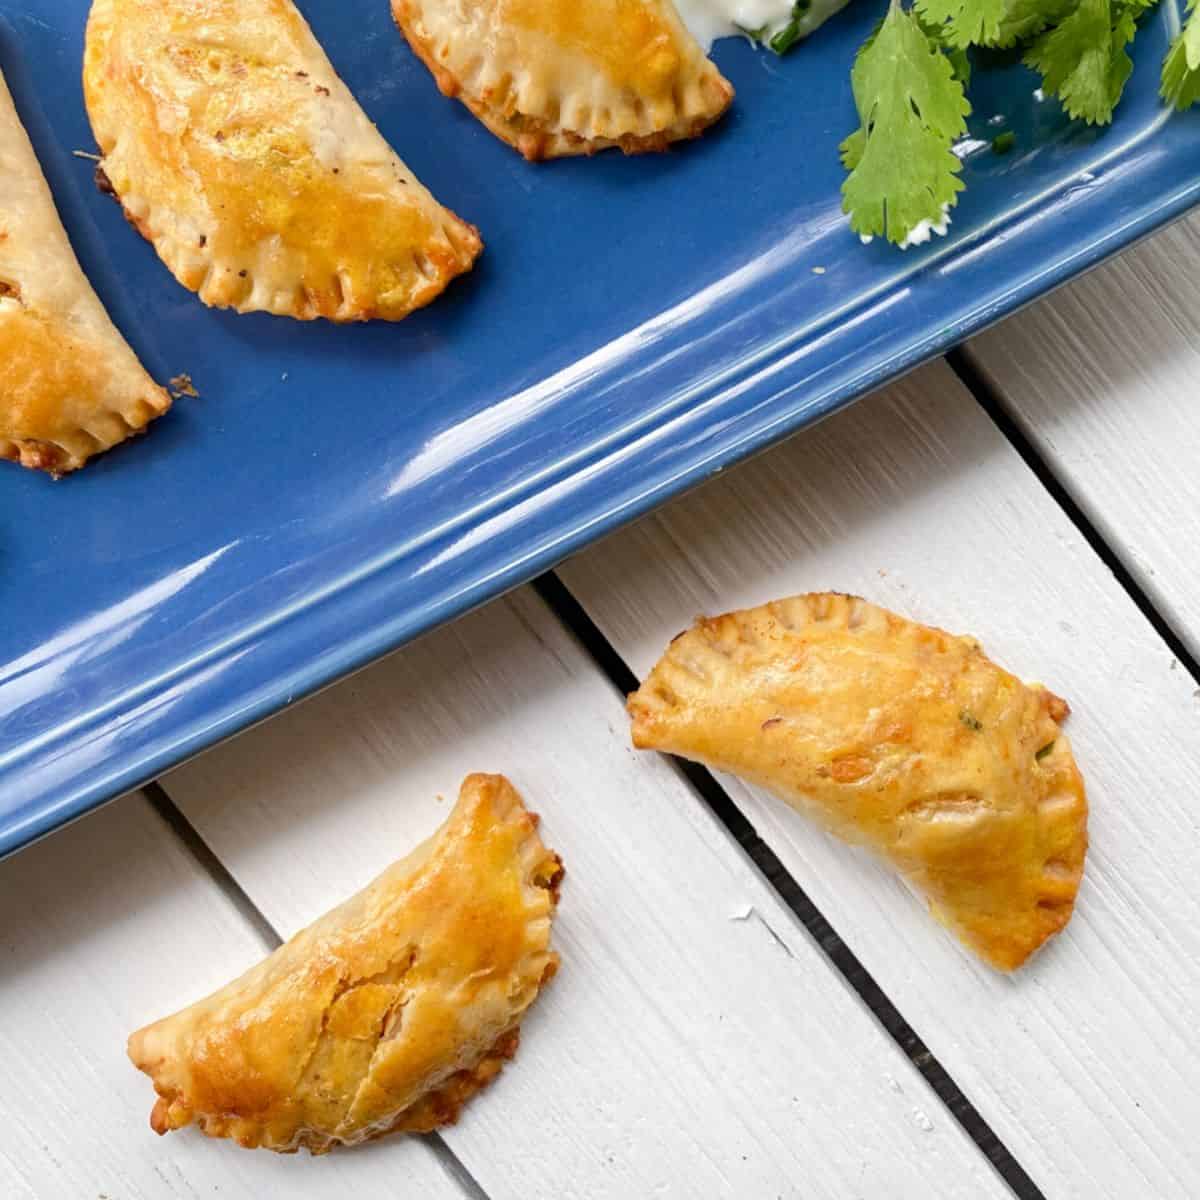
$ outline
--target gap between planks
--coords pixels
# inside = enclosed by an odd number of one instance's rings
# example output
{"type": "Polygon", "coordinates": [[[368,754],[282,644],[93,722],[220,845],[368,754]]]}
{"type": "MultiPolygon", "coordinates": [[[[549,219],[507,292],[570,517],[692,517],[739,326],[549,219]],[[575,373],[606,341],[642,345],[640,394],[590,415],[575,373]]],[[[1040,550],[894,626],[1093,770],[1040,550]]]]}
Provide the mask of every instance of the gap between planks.
{"type": "MultiPolygon", "coordinates": [[[[924,1078],[950,1114],[980,1150],[1019,1200],[1046,1200],[1043,1193],[844,941],[714,776],[702,765],[665,755],[799,921],[818,948],[924,1078]]],[[[639,686],[637,676],[553,570],[532,581],[533,588],[623,698],[639,686]]]]}
{"type": "Polygon", "coordinates": [[[1037,483],[996,425],[943,364],[934,364],[762,458],[756,469],[734,472],[574,559],[558,572],[636,672],[648,671],[666,642],[699,612],[719,612],[825,586],[860,592],[923,620],[978,633],[980,613],[999,661],[1032,664],[1091,700],[1077,715],[1071,737],[1095,770],[1094,845],[1081,909],[1071,927],[1018,982],[987,973],[914,906],[898,905],[903,889],[883,867],[820,836],[800,815],[730,776],[720,782],[821,907],[836,916],[842,934],[976,1101],[988,1121],[1051,1195],[1073,1194],[1076,1180],[1095,1170],[1094,1189],[1105,1196],[1198,1194],[1183,1181],[1200,1168],[1187,1127],[1195,1053],[1188,1039],[1189,977],[1195,974],[1195,898],[1180,884],[1197,831],[1186,797],[1194,793],[1197,760],[1178,751],[1189,743],[1198,694],[1161,639],[1051,494],[1037,483]]]}
{"type": "Polygon", "coordinates": [[[1009,412],[1000,394],[975,364],[964,347],[958,347],[944,356],[949,367],[1067,516],[1179,662],[1200,685],[1200,664],[1171,623],[1156,605],[1120,555],[1115,551],[1047,460],[1009,412]]]}
{"type": "Polygon", "coordinates": [[[1198,535],[1195,464],[1200,453],[1200,429],[1195,420],[1195,382],[1200,364],[1200,327],[1194,302],[1196,269],[1200,262],[1200,214],[1193,214],[965,344],[962,355],[990,385],[1005,412],[1063,480],[1076,501],[1198,660],[1200,656],[1200,577],[1193,549],[1198,535]]]}

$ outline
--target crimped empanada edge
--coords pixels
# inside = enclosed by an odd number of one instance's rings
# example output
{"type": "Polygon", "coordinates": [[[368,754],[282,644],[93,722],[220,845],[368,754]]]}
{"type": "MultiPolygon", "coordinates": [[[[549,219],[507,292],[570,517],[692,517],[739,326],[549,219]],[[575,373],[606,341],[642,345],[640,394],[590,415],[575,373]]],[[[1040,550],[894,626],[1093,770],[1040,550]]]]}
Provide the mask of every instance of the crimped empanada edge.
{"type": "Polygon", "coordinates": [[[733,85],[713,66],[711,78],[722,91],[721,99],[701,112],[679,118],[669,126],[648,134],[626,134],[616,137],[562,129],[559,124],[533,115],[517,114],[517,120],[507,117],[474,93],[440,61],[434,40],[425,34],[409,0],[392,0],[393,17],[415,54],[427,66],[444,96],[459,99],[494,135],[533,162],[562,157],[589,156],[607,149],[619,149],[627,155],[663,152],[673,143],[696,139],[724,115],[734,99],[733,85]]]}
{"type": "MultiPolygon", "coordinates": [[[[524,888],[545,893],[546,904],[545,927],[512,974],[520,980],[539,975],[527,1001],[510,1024],[481,1044],[464,1043],[459,1065],[406,1108],[349,1139],[301,1128],[287,1145],[273,1142],[264,1136],[263,1122],[252,1116],[196,1111],[183,1088],[170,1081],[170,1064],[165,1054],[151,1059],[146,1047],[147,1035],[171,1022],[188,1008],[138,1030],[128,1038],[127,1054],[134,1066],[150,1078],[157,1096],[150,1115],[150,1127],[161,1135],[193,1123],[208,1137],[229,1139],[246,1148],[264,1148],[288,1154],[303,1148],[318,1156],[338,1146],[356,1145],[394,1132],[426,1133],[455,1122],[466,1103],[495,1079],[505,1063],[515,1055],[524,1015],[559,968],[560,956],[549,945],[564,872],[560,856],[541,840],[538,814],[529,810],[515,787],[502,775],[473,774],[464,778],[459,796],[474,788],[493,809],[495,823],[519,822],[522,836],[516,852],[524,888]]],[[[466,812],[455,812],[433,836],[435,840],[455,834],[456,822],[470,820],[466,812]]],[[[251,975],[274,956],[270,955],[244,974],[251,975]]],[[[300,939],[309,934],[310,926],[295,936],[300,939]]]]}
{"type": "Polygon", "coordinates": [[[39,439],[0,437],[0,459],[17,463],[26,469],[42,470],[56,479],[83,468],[92,457],[108,452],[132,438],[146,433],[151,422],[168,411],[172,402],[166,390],[156,386],[122,407],[106,409],[103,415],[120,423],[123,428],[117,438],[107,441],[82,428],[74,431],[70,438],[62,437],[55,441],[39,439]]]}
{"type": "MultiPolygon", "coordinates": [[[[975,929],[943,917],[930,902],[935,918],[947,924],[965,944],[993,967],[1006,973],[1017,969],[1071,921],[1081,884],[1089,841],[1086,787],[1062,724],[1071,711],[1067,703],[1041,684],[1022,684],[1040,697],[1043,712],[1057,730],[1055,739],[1038,757],[1031,805],[1035,811],[1043,858],[1039,880],[1039,894],[1032,910],[1017,910],[1010,925],[975,929]]],[[[801,594],[712,617],[701,617],[674,638],[637,689],[626,697],[634,748],[692,755],[678,746],[670,731],[675,714],[686,715],[690,700],[675,694],[674,687],[691,687],[689,666],[676,658],[690,646],[731,658],[741,646],[755,646],[764,631],[758,624],[764,619],[794,633],[808,620],[835,620],[851,629],[871,620],[884,622],[890,628],[949,643],[961,642],[984,654],[977,639],[908,620],[852,594],[827,592],[801,594]]]]}
{"type": "MultiPolygon", "coordinates": [[[[382,313],[378,304],[351,302],[338,272],[320,287],[303,281],[281,288],[243,263],[217,263],[205,236],[182,239],[175,230],[182,222],[175,210],[158,211],[132,186],[119,185],[107,171],[119,141],[107,119],[106,91],[109,85],[103,66],[112,32],[111,0],[95,0],[86,27],[83,77],[85,105],[102,156],[97,173],[98,186],[118,201],[129,224],[148,242],[177,281],[209,307],[229,308],[240,313],[260,312],[305,321],[322,318],[338,324],[363,322],[375,319],[400,320],[437,299],[455,278],[470,271],[484,248],[479,230],[433,198],[443,217],[438,229],[442,243],[424,247],[420,256],[432,271],[414,256],[404,289],[410,297],[396,314],[382,313]]],[[[339,86],[346,86],[333,72],[339,86]]],[[[352,103],[358,103],[346,89],[352,103]]]]}

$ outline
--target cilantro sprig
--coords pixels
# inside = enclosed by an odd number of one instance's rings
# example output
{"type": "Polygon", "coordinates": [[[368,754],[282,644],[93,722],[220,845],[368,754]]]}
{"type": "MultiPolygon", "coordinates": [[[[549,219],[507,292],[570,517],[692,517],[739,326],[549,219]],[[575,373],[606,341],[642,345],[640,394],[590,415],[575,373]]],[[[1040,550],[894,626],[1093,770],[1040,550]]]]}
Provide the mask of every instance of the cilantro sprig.
{"type": "Polygon", "coordinates": [[[1079,0],[1077,6],[1056,25],[1039,35],[1025,55],[1024,62],[1042,74],[1045,94],[1057,96],[1070,117],[1098,125],[1109,124],[1134,66],[1126,50],[1136,35],[1138,18],[1153,0],[1079,0]]]}
{"type": "Polygon", "coordinates": [[[1164,62],[1161,79],[1161,94],[1165,102],[1180,110],[1189,108],[1200,100],[1200,5],[1197,0],[1190,0],[1186,24],[1173,43],[1164,62]]]}
{"type": "MultiPolygon", "coordinates": [[[[1129,52],[1141,19],[1159,0],[907,0],[889,0],[886,15],[858,52],[850,81],[861,126],[841,143],[840,154],[848,174],[841,193],[851,228],[866,239],[880,235],[902,247],[943,229],[963,187],[955,144],[965,133],[973,48],[1020,49],[1023,62],[1041,75],[1043,93],[1057,98],[1069,116],[1093,125],[1110,124],[1134,67],[1129,52]]],[[[1181,110],[1200,103],[1200,0],[1188,0],[1186,24],[1173,42],[1162,68],[1160,88],[1163,101],[1181,110]]],[[[781,54],[820,23],[821,13],[845,0],[799,0],[785,29],[757,31],[758,38],[781,54]]],[[[1011,149],[1012,135],[1002,135],[992,143],[996,154],[1011,149]]]]}
{"type": "Polygon", "coordinates": [[[916,7],[927,28],[947,46],[964,50],[976,46],[1005,49],[1023,42],[1058,22],[1074,8],[1079,0],[916,0],[916,7]]]}
{"type": "Polygon", "coordinates": [[[973,45],[991,45],[996,43],[1008,14],[1008,0],[917,0],[916,9],[929,27],[942,30],[942,37],[946,45],[963,49],[973,45]]]}
{"type": "Polygon", "coordinates": [[[843,186],[843,207],[855,232],[866,237],[883,236],[895,243],[903,243],[921,222],[939,226],[963,185],[959,175],[962,164],[952,151],[953,142],[966,132],[966,118],[971,109],[952,63],[913,12],[904,9],[899,0],[890,0],[887,15],[859,52],[850,78],[861,125],[839,148],[849,174],[843,186]]]}

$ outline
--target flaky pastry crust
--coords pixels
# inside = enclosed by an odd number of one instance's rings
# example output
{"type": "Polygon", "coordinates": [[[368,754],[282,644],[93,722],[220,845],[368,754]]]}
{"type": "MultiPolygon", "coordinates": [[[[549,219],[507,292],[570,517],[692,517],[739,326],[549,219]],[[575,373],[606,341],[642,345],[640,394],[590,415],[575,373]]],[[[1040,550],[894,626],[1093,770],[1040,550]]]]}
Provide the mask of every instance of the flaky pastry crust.
{"type": "Polygon", "coordinates": [[[674,641],[629,703],[635,745],[675,753],[739,775],[774,792],[848,842],[865,844],[889,860],[930,903],[932,911],[970,948],[998,969],[1015,969],[1071,916],[1084,865],[1087,811],[1084,784],[1060,725],[1069,707],[1041,686],[1027,686],[989,660],[975,640],[919,625],[855,597],[824,593],[801,596],[701,621],[674,641]]]}
{"type": "Polygon", "coordinates": [[[437,834],[355,896],[302,931],[251,970],[213,995],[130,1036],[128,1050],[133,1063],[152,1078],[158,1097],[150,1121],[159,1134],[196,1122],[205,1134],[283,1152],[305,1147],[315,1154],[395,1131],[425,1132],[455,1120],[462,1105],[493,1078],[516,1049],[519,1021],[559,964],[548,944],[562,866],[537,835],[537,820],[504,776],[472,775],[464,781],[456,807],[437,834]]]}
{"type": "Polygon", "coordinates": [[[682,23],[671,0],[427,0],[392,0],[394,17],[416,53],[430,69],[444,95],[460,98],[491,131],[532,160],[590,153],[614,146],[630,153],[664,150],[673,141],[696,137],[723,114],[733,99],[733,90],[682,23]]]}
{"type": "Polygon", "coordinates": [[[153,382],[113,324],[77,262],[30,141],[20,121],[4,79],[0,78],[0,457],[59,476],[82,467],[88,459],[135,434],[171,406],[168,394],[153,382]]]}
{"type": "Polygon", "coordinates": [[[437,297],[454,277],[470,269],[483,246],[476,230],[436,202],[384,140],[346,88],[291,0],[95,0],[88,23],[84,71],[85,97],[106,177],[131,222],[149,240],[177,279],[209,305],[334,321],[398,320],[437,297]]]}

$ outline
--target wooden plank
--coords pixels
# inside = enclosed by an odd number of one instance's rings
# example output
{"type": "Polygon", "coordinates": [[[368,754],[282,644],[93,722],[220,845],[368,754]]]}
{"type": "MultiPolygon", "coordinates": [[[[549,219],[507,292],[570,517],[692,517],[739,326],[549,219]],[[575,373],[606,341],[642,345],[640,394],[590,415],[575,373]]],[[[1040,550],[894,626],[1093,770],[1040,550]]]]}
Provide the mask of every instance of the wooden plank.
{"type": "Polygon", "coordinates": [[[5,1082],[0,1090],[0,1192],[7,1200],[58,1197],[140,1200],[218,1195],[229,1198],[363,1196],[393,1200],[403,1185],[410,1195],[449,1200],[465,1195],[427,1145],[417,1140],[379,1148],[379,1152],[315,1160],[243,1151],[190,1130],[159,1139],[148,1127],[153,1088],[125,1059],[125,1039],[131,1030],[218,985],[262,956],[263,948],[250,926],[141,797],[129,796],[0,865],[0,1054],[5,1082]]]}
{"type": "Polygon", "coordinates": [[[1196,657],[1200,657],[1200,436],[1200,308],[1196,279],[1200,271],[1200,215],[1177,224],[970,343],[967,353],[1001,394],[1007,407],[1196,657]]]}
{"type": "Polygon", "coordinates": [[[567,877],[555,938],[564,967],[527,1019],[520,1054],[446,1140],[493,1197],[776,1196],[972,1197],[1006,1194],[992,1170],[715,821],[666,763],[629,750],[620,699],[534,594],[525,590],[462,621],[170,775],[163,784],[268,918],[289,933],[362,884],[440,822],[463,774],[475,769],[507,772],[542,816],[545,839],[565,857],[567,877]]]}
{"type": "Polygon", "coordinates": [[[1064,935],[1014,978],[1004,978],[971,959],[882,866],[822,835],[786,806],[727,777],[721,781],[1011,1150],[1049,1196],[1109,1197],[1200,1195],[1200,1143],[1195,1136],[1200,1050],[1195,1034],[1200,983],[1200,904],[1193,882],[1200,842],[1194,798],[1200,790],[1195,687],[1078,533],[944,364],[935,364],[568,562],[563,579],[640,677],[691,618],[809,590],[834,589],[859,593],[917,619],[977,635],[996,659],[1027,678],[1043,680],[1074,703],[1070,734],[1090,787],[1092,847],[1076,917],[1064,935]]]}

